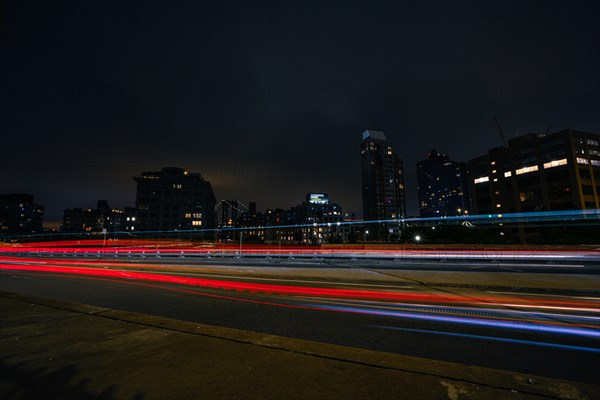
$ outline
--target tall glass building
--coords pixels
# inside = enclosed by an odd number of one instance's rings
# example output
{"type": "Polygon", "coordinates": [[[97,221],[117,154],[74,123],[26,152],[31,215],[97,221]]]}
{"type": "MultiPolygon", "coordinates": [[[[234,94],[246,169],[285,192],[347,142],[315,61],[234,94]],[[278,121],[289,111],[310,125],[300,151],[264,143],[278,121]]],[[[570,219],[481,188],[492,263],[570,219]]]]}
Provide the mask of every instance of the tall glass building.
{"type": "Polygon", "coordinates": [[[395,154],[391,144],[383,132],[370,130],[366,130],[362,135],[362,141],[360,146],[363,206],[364,221],[383,221],[379,223],[366,223],[365,230],[370,232],[366,235],[367,239],[392,241],[400,238],[401,221],[396,222],[390,220],[399,220],[406,217],[403,165],[402,160],[395,154]]]}

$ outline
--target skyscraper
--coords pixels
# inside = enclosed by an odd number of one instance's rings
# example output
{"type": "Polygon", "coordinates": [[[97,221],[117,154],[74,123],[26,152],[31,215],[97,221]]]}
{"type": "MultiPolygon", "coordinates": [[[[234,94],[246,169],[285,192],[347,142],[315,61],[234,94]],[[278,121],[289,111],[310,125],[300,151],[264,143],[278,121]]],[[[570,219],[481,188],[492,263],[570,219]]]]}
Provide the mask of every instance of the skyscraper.
{"type": "Polygon", "coordinates": [[[466,163],[451,161],[447,155],[438,153],[435,149],[430,151],[427,159],[417,163],[417,173],[419,208],[421,217],[442,217],[470,214],[471,210],[470,192],[467,177],[467,167],[466,163]]]}
{"type": "Polygon", "coordinates": [[[394,152],[391,144],[383,132],[367,130],[362,135],[362,141],[360,146],[363,206],[363,213],[365,221],[379,221],[384,220],[388,222],[367,224],[366,228],[369,232],[368,238],[378,240],[394,240],[399,238],[400,232],[400,223],[389,222],[391,220],[404,218],[406,214],[403,169],[402,160],[394,152]]]}

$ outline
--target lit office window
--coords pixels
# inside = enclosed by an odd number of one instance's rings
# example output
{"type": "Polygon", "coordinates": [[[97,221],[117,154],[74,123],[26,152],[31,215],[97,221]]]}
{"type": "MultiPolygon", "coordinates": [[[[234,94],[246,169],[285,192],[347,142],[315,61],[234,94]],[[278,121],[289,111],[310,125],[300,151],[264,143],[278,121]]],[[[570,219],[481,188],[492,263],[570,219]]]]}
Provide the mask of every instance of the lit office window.
{"type": "Polygon", "coordinates": [[[578,158],[580,157],[576,158],[577,163],[579,164],[583,164],[587,165],[589,164],[589,160],[584,158],[578,158]]]}
{"type": "Polygon", "coordinates": [[[483,177],[482,177],[474,179],[474,183],[477,184],[487,182],[489,181],[489,177],[487,176],[483,177]]]}
{"type": "Polygon", "coordinates": [[[550,162],[544,163],[544,169],[552,168],[555,167],[568,164],[567,163],[567,159],[565,157],[564,159],[556,160],[550,162]]]}
{"type": "Polygon", "coordinates": [[[533,166],[525,167],[518,169],[515,171],[516,175],[524,174],[527,173],[534,172],[538,170],[538,166],[536,165],[533,166]]]}

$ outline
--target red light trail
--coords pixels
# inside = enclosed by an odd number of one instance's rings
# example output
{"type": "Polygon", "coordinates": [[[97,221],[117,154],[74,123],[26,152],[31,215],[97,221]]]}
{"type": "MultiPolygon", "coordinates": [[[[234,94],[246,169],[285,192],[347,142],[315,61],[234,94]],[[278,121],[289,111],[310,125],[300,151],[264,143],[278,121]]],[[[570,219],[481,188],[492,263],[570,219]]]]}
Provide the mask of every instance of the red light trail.
{"type": "Polygon", "coordinates": [[[403,291],[371,290],[357,289],[345,289],[325,287],[316,287],[245,282],[232,280],[210,279],[160,273],[141,272],[129,269],[125,270],[119,270],[111,268],[153,268],[157,271],[161,266],[149,264],[133,264],[122,262],[101,262],[94,260],[76,260],[30,259],[19,257],[5,257],[0,257],[0,269],[8,271],[20,271],[54,273],[125,279],[181,285],[256,293],[337,298],[372,300],[398,302],[417,302],[442,304],[453,303],[465,303],[486,306],[493,304],[509,306],[550,308],[570,308],[585,311],[597,311],[599,307],[598,301],[578,300],[537,299],[499,296],[492,296],[480,297],[474,302],[472,298],[468,298],[463,295],[434,293],[414,293],[403,291]]]}

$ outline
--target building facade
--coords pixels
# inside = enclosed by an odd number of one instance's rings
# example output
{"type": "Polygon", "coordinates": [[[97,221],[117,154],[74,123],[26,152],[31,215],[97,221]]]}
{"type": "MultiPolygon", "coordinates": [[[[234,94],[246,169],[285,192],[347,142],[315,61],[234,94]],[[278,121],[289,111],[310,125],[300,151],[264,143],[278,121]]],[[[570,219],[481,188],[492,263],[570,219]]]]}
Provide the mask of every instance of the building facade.
{"type": "Polygon", "coordinates": [[[327,193],[308,193],[304,202],[296,207],[298,219],[298,222],[303,226],[301,230],[302,234],[301,239],[303,243],[319,244],[326,242],[342,242],[342,234],[340,226],[343,220],[342,207],[338,204],[330,201],[327,193]]]}
{"type": "Polygon", "coordinates": [[[288,242],[307,244],[317,244],[333,242],[341,242],[343,237],[341,224],[343,220],[342,207],[338,204],[330,201],[327,193],[307,193],[305,201],[288,209],[267,209],[264,213],[256,211],[256,203],[250,202],[247,212],[243,212],[238,219],[238,226],[246,239],[268,243],[279,243],[288,242]]]}
{"type": "Polygon", "coordinates": [[[166,167],[160,171],[150,172],[144,172],[139,176],[134,178],[137,184],[136,201],[136,229],[142,231],[159,231],[200,230],[205,232],[204,237],[213,237],[214,233],[208,230],[215,228],[215,196],[211,184],[198,173],[191,173],[182,168],[166,167]]]}
{"type": "Polygon", "coordinates": [[[368,130],[363,133],[360,147],[361,157],[361,167],[363,210],[364,220],[368,224],[369,238],[376,240],[397,240],[400,236],[401,223],[391,222],[371,223],[367,221],[380,221],[399,220],[406,217],[404,178],[402,160],[395,154],[391,144],[383,132],[368,130]]]}
{"type": "Polygon", "coordinates": [[[548,135],[529,133],[509,141],[508,146],[491,149],[488,153],[469,161],[471,176],[474,212],[479,214],[599,208],[600,178],[600,135],[571,129],[567,129],[548,135]]]}
{"type": "Polygon", "coordinates": [[[445,154],[441,154],[432,149],[427,159],[417,163],[417,174],[419,209],[421,218],[456,216],[461,215],[466,215],[472,212],[467,164],[462,162],[451,161],[445,154]]]}
{"type": "Polygon", "coordinates": [[[126,232],[135,231],[137,226],[137,211],[135,207],[125,207],[123,211],[123,225],[124,229],[126,232]]]}
{"type": "Polygon", "coordinates": [[[98,200],[96,209],[86,208],[77,208],[67,209],[63,211],[63,222],[61,228],[61,232],[70,233],[99,233],[105,230],[108,232],[118,232],[126,230],[127,225],[125,211],[111,208],[106,200],[98,200]]]}
{"type": "Polygon", "coordinates": [[[95,209],[84,208],[86,209],[77,208],[63,210],[63,222],[61,228],[61,232],[68,233],[95,232],[100,232],[102,228],[98,220],[97,213],[95,209]]]}
{"type": "Polygon", "coordinates": [[[44,207],[34,203],[34,196],[27,194],[8,194],[6,195],[0,195],[0,232],[15,233],[29,233],[42,232],[43,228],[44,207]]]}

